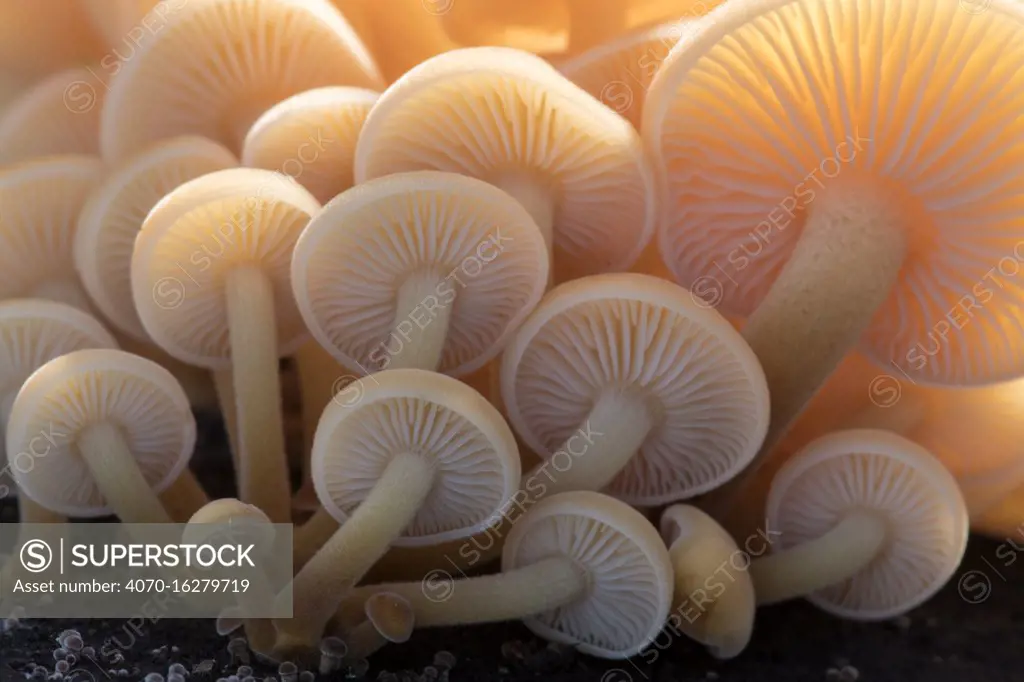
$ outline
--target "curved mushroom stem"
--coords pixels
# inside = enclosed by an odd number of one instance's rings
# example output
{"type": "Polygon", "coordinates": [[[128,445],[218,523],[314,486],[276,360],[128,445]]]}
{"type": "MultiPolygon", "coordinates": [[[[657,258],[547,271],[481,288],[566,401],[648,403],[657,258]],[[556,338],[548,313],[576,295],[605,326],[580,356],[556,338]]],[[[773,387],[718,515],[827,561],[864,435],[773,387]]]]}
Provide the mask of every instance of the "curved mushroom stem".
{"type": "Polygon", "coordinates": [[[293,618],[274,620],[279,634],[277,650],[281,653],[311,650],[318,641],[337,606],[347,593],[385,553],[390,545],[414,519],[432,488],[435,475],[429,462],[415,454],[400,454],[391,460],[371,491],[353,513],[295,577],[293,596],[293,618]]]}
{"type": "Polygon", "coordinates": [[[236,480],[240,480],[241,474],[241,453],[238,432],[238,409],[235,398],[234,387],[234,380],[229,370],[219,370],[212,373],[214,387],[232,459],[236,480]]]}
{"type": "Polygon", "coordinates": [[[643,401],[630,394],[617,389],[608,389],[601,393],[581,427],[556,450],[554,455],[532,469],[522,477],[521,489],[530,491],[529,499],[532,504],[545,497],[564,492],[585,490],[596,491],[605,488],[628,463],[640,448],[654,426],[650,410],[643,401]],[[555,458],[562,453],[569,455],[566,468],[560,468],[555,458]]]}
{"type": "Polygon", "coordinates": [[[445,287],[446,279],[427,271],[412,274],[400,287],[393,326],[389,342],[382,347],[386,352],[385,369],[420,369],[434,371],[440,366],[455,297],[458,293],[454,287],[445,287]],[[455,294],[447,300],[443,300],[447,289],[455,294]],[[391,343],[397,344],[397,349],[391,349],[391,343]]]}
{"type": "Polygon", "coordinates": [[[501,189],[518,201],[531,216],[541,232],[548,250],[549,260],[549,274],[548,287],[552,286],[554,279],[554,235],[553,230],[555,205],[550,189],[525,171],[505,173],[493,179],[490,183],[501,189]]]}
{"type": "Polygon", "coordinates": [[[412,605],[417,627],[440,627],[464,624],[475,624],[520,619],[559,608],[573,602],[584,594],[588,588],[588,578],[571,559],[554,556],[523,567],[497,574],[467,578],[447,582],[443,585],[429,584],[424,582],[388,583],[363,587],[354,591],[337,609],[341,623],[371,595],[381,592],[391,592],[405,598],[412,605]]]}
{"type": "Polygon", "coordinates": [[[29,296],[33,298],[38,298],[66,304],[93,315],[95,310],[88,295],[77,281],[73,279],[62,280],[46,279],[34,288],[29,296]]]}
{"type": "Polygon", "coordinates": [[[330,540],[339,527],[338,521],[320,506],[306,522],[296,530],[293,536],[293,568],[297,571],[307,564],[312,557],[330,540]]]}
{"type": "Polygon", "coordinates": [[[302,511],[315,511],[319,506],[312,480],[310,461],[314,436],[323,412],[332,400],[340,382],[347,374],[342,366],[315,340],[310,340],[296,353],[295,358],[301,393],[304,440],[302,468],[302,484],[293,501],[293,508],[302,511]]]}
{"type": "Polygon", "coordinates": [[[573,54],[589,49],[613,38],[627,27],[627,3],[622,0],[568,0],[571,20],[568,49],[573,54]]]}
{"type": "Polygon", "coordinates": [[[158,496],[160,501],[171,517],[178,523],[185,523],[201,508],[210,502],[208,496],[191,471],[186,468],[172,484],[158,496]]]}
{"type": "Polygon", "coordinates": [[[854,509],[847,513],[837,525],[819,538],[790,549],[778,552],[752,562],[750,568],[758,605],[769,604],[807,595],[840,582],[858,573],[873,560],[884,546],[887,538],[887,524],[884,515],[865,509],[854,509]]]}
{"type": "Polygon", "coordinates": [[[96,483],[109,505],[122,522],[139,524],[156,523],[174,523],[172,519],[142,474],[120,430],[111,423],[104,421],[86,427],[78,436],[78,448],[96,483]]]}
{"type": "Polygon", "coordinates": [[[742,332],[764,367],[772,402],[769,428],[758,455],[744,471],[712,494],[716,511],[731,509],[792,421],[836,367],[855,346],[898,279],[908,249],[900,213],[879,189],[848,184],[821,192],[808,209],[807,222],[790,258],[759,306],[749,318],[742,332]]]}
{"type": "Polygon", "coordinates": [[[231,272],[226,281],[227,312],[231,347],[233,385],[240,452],[240,469],[239,486],[241,499],[261,509],[273,523],[289,523],[291,516],[291,494],[285,449],[275,311],[272,285],[266,274],[256,267],[241,267],[231,272]]]}

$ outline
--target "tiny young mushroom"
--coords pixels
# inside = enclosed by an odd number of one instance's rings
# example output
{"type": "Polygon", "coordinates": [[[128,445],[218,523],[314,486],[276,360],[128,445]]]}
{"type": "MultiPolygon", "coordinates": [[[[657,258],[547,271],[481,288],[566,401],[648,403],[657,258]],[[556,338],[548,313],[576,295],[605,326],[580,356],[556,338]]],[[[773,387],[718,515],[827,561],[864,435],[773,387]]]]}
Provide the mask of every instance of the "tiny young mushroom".
{"type": "Polygon", "coordinates": [[[235,154],[240,153],[244,139],[253,122],[267,109],[290,96],[314,88],[333,85],[379,88],[384,85],[366,48],[339,11],[324,0],[207,0],[183,3],[173,17],[139,44],[130,58],[120,63],[116,80],[112,78],[101,117],[100,142],[103,156],[110,160],[122,158],[160,139],[186,134],[197,134],[226,144],[235,154]]]}
{"type": "Polygon", "coordinates": [[[612,659],[626,659],[645,649],[665,625],[672,604],[673,568],[669,553],[656,529],[642,514],[616,499],[591,491],[574,491],[548,497],[529,509],[511,529],[502,554],[502,573],[466,578],[435,585],[422,581],[374,585],[357,588],[338,609],[339,623],[360,618],[366,598],[376,592],[398,593],[412,604],[417,627],[452,626],[520,619],[537,635],[552,642],[570,645],[588,655],[612,659]],[[441,599],[437,588],[443,588],[446,599],[441,599]]]}
{"type": "Polygon", "coordinates": [[[527,209],[544,236],[554,265],[550,276],[557,282],[588,274],[629,269],[649,244],[655,227],[654,183],[638,133],[628,123],[537,56],[511,48],[481,47],[454,50],[430,59],[411,69],[383,93],[368,117],[356,148],[355,175],[357,183],[405,171],[440,170],[479,178],[507,192],[527,209]]]}
{"type": "MultiPolygon", "coordinates": [[[[135,240],[149,211],[169,192],[187,181],[208,173],[237,166],[238,162],[226,148],[207,139],[195,136],[183,136],[159,142],[115,165],[93,190],[81,210],[73,240],[74,265],[88,294],[98,310],[120,332],[122,348],[151,359],[168,368],[182,384],[196,408],[205,407],[211,402],[210,380],[206,372],[176,360],[155,346],[140,321],[132,295],[130,269],[135,240]]],[[[222,404],[222,412],[228,413],[227,404],[222,404]]]]}
{"type": "Polygon", "coordinates": [[[542,297],[548,277],[546,248],[541,234],[527,212],[505,192],[473,178],[433,170],[399,174],[363,183],[337,197],[312,219],[295,246],[291,279],[299,309],[313,337],[343,365],[355,369],[416,368],[463,376],[480,368],[500,353],[511,334],[542,297]]]}
{"type": "Polygon", "coordinates": [[[1016,68],[1021,58],[1006,46],[1024,44],[1024,4],[1011,0],[991,0],[983,13],[965,12],[959,0],[884,2],[871,11],[852,3],[827,0],[739,0],[726,2],[672,49],[656,75],[644,105],[643,137],[658,176],[662,212],[658,238],[663,257],[677,279],[713,303],[750,318],[743,332],[763,364],[772,395],[772,421],[762,451],[746,471],[721,490],[718,503],[723,510],[740,501],[766,455],[839,362],[857,343],[881,365],[895,364],[913,380],[941,384],[983,384],[1024,374],[1024,355],[1019,352],[1021,288],[1003,284],[1019,269],[1024,174],[1008,171],[1024,153],[1024,70],[1016,68]]]}
{"type": "Polygon", "coordinates": [[[186,395],[171,374],[156,363],[113,348],[77,350],[49,361],[30,376],[16,396],[6,429],[7,452],[30,451],[32,442],[42,434],[52,435],[45,457],[36,457],[31,468],[13,470],[19,488],[38,504],[68,516],[89,518],[115,514],[125,523],[170,523],[173,519],[158,496],[180,477],[190,477],[187,468],[196,439],[196,426],[186,395]]]}
{"type": "Polygon", "coordinates": [[[289,275],[292,248],[310,217],[320,211],[320,204],[304,189],[285,175],[259,169],[236,168],[211,173],[187,182],[171,191],[148,215],[135,243],[131,266],[132,294],[143,326],[156,343],[178,360],[230,375],[234,396],[241,500],[258,506],[276,523],[287,523],[291,516],[290,491],[285,448],[278,358],[290,355],[309,338],[292,296],[289,275]]]}
{"type": "Polygon", "coordinates": [[[766,528],[774,529],[773,553],[751,563],[750,571],[759,605],[804,596],[821,609],[839,617],[858,620],[878,620],[896,617],[918,606],[938,591],[954,574],[964,554],[969,531],[967,510],[956,481],[941,463],[920,446],[897,435],[881,430],[856,429],[836,432],[811,443],[785,463],[774,478],[767,505],[766,528]]]}
{"type": "MultiPolygon", "coordinates": [[[[281,172],[296,179],[322,204],[354,186],[353,165],[356,142],[364,120],[380,93],[360,88],[334,86],[310,90],[291,97],[268,109],[253,125],[246,137],[241,157],[242,165],[281,172]]],[[[336,391],[338,379],[346,374],[330,354],[315,341],[310,341],[297,351],[295,358],[301,389],[305,456],[302,485],[293,502],[298,509],[316,509],[316,501],[309,472],[308,457],[319,416],[336,391]]]]}
{"type": "MultiPolygon", "coordinates": [[[[278,649],[281,654],[313,648],[345,595],[392,545],[421,546],[470,536],[490,527],[518,486],[521,473],[519,455],[513,434],[497,409],[471,388],[443,374],[417,369],[394,369],[376,373],[364,379],[361,398],[350,405],[332,401],[323,414],[315,437],[312,464],[317,494],[327,512],[337,520],[338,528],[303,566],[295,578],[293,596],[294,618],[275,620],[279,635],[278,649]]],[[[309,539],[300,532],[295,539],[296,555],[309,555],[309,539]]]]}
{"type": "Polygon", "coordinates": [[[366,620],[345,633],[344,641],[346,647],[343,662],[353,663],[365,659],[390,643],[402,644],[411,638],[415,625],[415,614],[409,601],[400,595],[387,592],[378,592],[371,595],[366,599],[364,609],[366,620]]]}
{"type": "Polygon", "coordinates": [[[742,470],[756,453],[768,425],[769,401],[764,375],[751,349],[728,321],[717,312],[699,304],[688,291],[672,283],[643,274],[613,273],[575,280],[553,289],[515,334],[501,358],[501,392],[508,419],[528,448],[546,460],[523,477],[523,488],[532,499],[567,490],[605,490],[633,505],[656,506],[699,495],[722,484],[742,470]]]}
{"type": "Polygon", "coordinates": [[[5,166],[0,171],[0,251],[0,300],[14,298],[40,298],[62,302],[87,311],[92,311],[92,304],[76,274],[73,262],[73,239],[79,213],[89,194],[102,176],[102,163],[98,158],[79,155],[64,155],[31,160],[5,166]]]}
{"type": "Polygon", "coordinates": [[[95,79],[94,71],[87,67],[74,67],[51,75],[22,93],[2,110],[0,117],[0,165],[40,157],[72,154],[99,155],[99,120],[105,88],[93,88],[89,83],[95,79]]]}
{"type": "Polygon", "coordinates": [[[735,541],[720,525],[704,512],[693,506],[678,504],[670,507],[662,513],[660,527],[673,563],[675,582],[673,615],[670,619],[670,627],[678,627],[684,634],[707,647],[712,656],[722,660],[737,657],[749,643],[753,631],[756,603],[753,583],[749,573],[750,557],[738,548],[735,541]],[[720,575],[723,570],[728,574],[724,577],[720,575]]]}

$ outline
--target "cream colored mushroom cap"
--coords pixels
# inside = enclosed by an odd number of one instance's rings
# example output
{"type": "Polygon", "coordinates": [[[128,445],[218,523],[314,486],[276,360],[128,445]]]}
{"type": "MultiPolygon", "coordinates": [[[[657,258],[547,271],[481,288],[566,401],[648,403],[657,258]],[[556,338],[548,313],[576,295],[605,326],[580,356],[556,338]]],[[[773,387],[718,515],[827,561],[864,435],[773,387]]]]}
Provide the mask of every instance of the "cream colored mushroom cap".
{"type": "Polygon", "coordinates": [[[615,499],[596,492],[579,491],[559,494],[541,500],[519,519],[508,534],[502,556],[502,570],[507,572],[553,557],[566,557],[587,573],[588,591],[575,602],[525,620],[527,627],[545,639],[574,646],[583,653],[603,658],[624,659],[637,654],[649,645],[664,626],[672,606],[673,570],[668,552],[657,530],[638,511],[615,499]]]}
{"type": "Polygon", "coordinates": [[[412,369],[395,369],[375,373],[359,380],[357,388],[339,395],[324,411],[315,434],[311,458],[314,486],[322,506],[342,524],[372,490],[394,455],[415,454],[430,461],[436,479],[423,506],[404,534],[393,543],[397,546],[426,546],[463,538],[482,532],[500,521],[502,508],[520,486],[521,468],[515,437],[499,412],[479,393],[457,380],[438,373],[412,369]]]}
{"type": "Polygon", "coordinates": [[[289,272],[294,244],[311,217],[320,211],[320,204],[294,180],[278,173],[259,169],[237,168],[214,172],[184,183],[164,197],[149,213],[136,240],[131,265],[132,296],[144,328],[158,345],[183,362],[216,370],[231,367],[231,349],[224,289],[226,277],[237,267],[259,267],[272,281],[279,353],[283,357],[294,353],[309,337],[292,295],[289,272]]]}
{"type": "Polygon", "coordinates": [[[310,191],[323,204],[354,185],[354,157],[357,140],[367,115],[379,96],[379,92],[355,87],[333,86],[310,90],[293,96],[268,109],[254,124],[247,135],[241,156],[242,165],[278,171],[293,178],[310,191]]]}
{"type": "Polygon", "coordinates": [[[183,542],[192,544],[221,543],[229,541],[239,542],[243,540],[256,543],[258,552],[262,553],[272,549],[277,530],[264,512],[257,507],[234,498],[223,498],[211,501],[196,511],[188,521],[183,531],[183,542]]]}
{"type": "Polygon", "coordinates": [[[159,139],[195,133],[230,145],[240,145],[243,132],[263,111],[289,96],[317,87],[340,84],[380,89],[384,85],[370,55],[347,21],[331,4],[322,0],[190,0],[180,4],[158,32],[141,41],[132,58],[123,62],[111,82],[101,119],[101,148],[106,159],[119,159],[159,139]]]}
{"type": "Polygon", "coordinates": [[[767,523],[778,533],[775,547],[783,550],[817,538],[831,529],[849,509],[866,509],[882,513],[889,521],[889,535],[881,554],[852,578],[808,596],[816,606],[839,617],[857,620],[882,620],[895,617],[918,606],[941,589],[958,568],[965,551],[969,530],[966,506],[955,479],[928,451],[912,442],[887,431],[861,429],[835,432],[812,442],[786,462],[773,479],[766,506],[767,523]]]}
{"type": "Polygon", "coordinates": [[[226,148],[210,140],[195,136],[183,136],[159,142],[130,157],[112,170],[92,192],[79,217],[73,245],[74,262],[85,289],[104,316],[122,332],[140,341],[150,341],[136,310],[131,287],[131,260],[136,238],[148,213],[163,197],[185,182],[208,173],[237,166],[238,162],[226,148]]]}
{"type": "Polygon", "coordinates": [[[654,233],[656,213],[653,178],[635,128],[536,55],[510,48],[478,47],[447,51],[410,69],[383,93],[367,119],[356,149],[355,174],[357,183],[404,171],[437,170],[469,175],[496,184],[505,176],[526,176],[547,186],[554,202],[553,223],[555,259],[560,278],[627,269],[637,260],[654,233]]]}
{"type": "Polygon", "coordinates": [[[470,374],[497,356],[512,333],[540,300],[547,285],[549,259],[542,235],[526,210],[506,193],[478,179],[433,170],[398,174],[365,182],[336,197],[309,223],[295,247],[291,279],[299,309],[313,337],[344,366],[364,372],[387,368],[400,288],[411,277],[429,272],[440,280],[406,323],[423,329],[433,321],[441,305],[449,309],[449,323],[439,371],[455,376],[470,374]]]}
{"type": "Polygon", "coordinates": [[[52,360],[35,371],[23,385],[14,403],[6,434],[7,453],[27,452],[33,459],[29,469],[14,469],[14,477],[22,491],[41,506],[71,517],[95,517],[113,514],[75,445],[80,431],[101,420],[118,426],[144,478],[158,494],[167,488],[186,469],[196,441],[196,427],[187,396],[173,376],[159,364],[123,351],[108,349],[77,350],[52,360]]]}
{"type": "Polygon", "coordinates": [[[550,291],[510,340],[501,359],[501,393],[510,423],[528,448],[546,460],[585,424],[599,433],[602,425],[588,425],[588,415],[602,391],[608,388],[629,389],[650,406],[654,428],[635,456],[611,483],[607,492],[634,505],[654,506],[692,497],[716,488],[740,472],[756,454],[765,435],[769,416],[769,395],[764,372],[749,345],[722,315],[696,301],[689,291],[669,282],[643,274],[618,273],[592,276],[563,284],[550,291]]]}

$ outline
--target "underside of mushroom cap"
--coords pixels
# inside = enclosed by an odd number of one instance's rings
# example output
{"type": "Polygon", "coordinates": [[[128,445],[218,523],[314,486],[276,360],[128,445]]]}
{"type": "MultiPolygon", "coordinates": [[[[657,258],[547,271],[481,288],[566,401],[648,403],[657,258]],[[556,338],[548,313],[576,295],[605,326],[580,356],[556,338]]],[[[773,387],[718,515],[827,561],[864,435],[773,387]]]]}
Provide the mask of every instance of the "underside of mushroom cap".
{"type": "Polygon", "coordinates": [[[338,85],[379,88],[384,84],[364,45],[341,14],[325,0],[189,0],[158,32],[140,45],[131,59],[125,61],[111,82],[101,121],[101,148],[105,158],[117,159],[133,152],[158,139],[185,134],[196,134],[228,144],[237,154],[246,130],[264,110],[290,96],[319,86],[338,85]]]}
{"type": "Polygon", "coordinates": [[[395,320],[401,286],[415,275],[428,274],[438,280],[403,324],[424,330],[443,311],[448,317],[447,333],[438,371],[461,377],[480,368],[499,353],[507,339],[539,301],[548,283],[548,254],[540,231],[524,208],[503,191],[474,178],[431,170],[393,175],[360,184],[334,199],[312,220],[296,246],[292,266],[292,284],[300,310],[314,338],[341,363],[353,370],[370,371],[387,367],[402,340],[395,320]]]}
{"type": "Polygon", "coordinates": [[[645,105],[643,135],[658,175],[663,200],[659,232],[660,249],[679,282],[706,289],[728,309],[746,315],[757,308],[801,236],[807,215],[831,192],[868,191],[894,206],[903,225],[906,254],[899,277],[862,340],[865,351],[882,364],[896,363],[916,382],[973,384],[1011,378],[1024,372],[1024,352],[1016,341],[1024,329],[1018,272],[1024,253],[1020,237],[1024,175],[1014,171],[1024,160],[1024,70],[1017,68],[1024,57],[1024,5],[1010,0],[992,0],[983,13],[965,12],[959,0],[758,0],[724,4],[703,27],[674,48],[656,77],[645,105]]]}
{"type": "Polygon", "coordinates": [[[777,548],[785,549],[819,538],[835,526],[850,510],[865,509],[880,513],[888,520],[888,535],[881,553],[852,578],[808,596],[815,605],[839,617],[860,620],[883,620],[918,606],[939,590],[956,571],[964,554],[969,530],[967,511],[955,480],[933,455],[916,444],[890,432],[874,430],[851,430],[835,432],[811,443],[785,463],[773,481],[767,504],[767,524],[776,531],[777,548]]]}
{"type": "Polygon", "coordinates": [[[212,172],[237,166],[238,162],[226,148],[210,140],[194,136],[182,136],[154,144],[113,169],[92,192],[79,217],[74,242],[74,258],[76,269],[88,293],[104,316],[123,332],[140,341],[150,340],[138,316],[131,292],[131,261],[136,237],[151,209],[166,195],[185,182],[212,172]]]}
{"type": "Polygon", "coordinates": [[[90,303],[74,271],[73,256],[73,237],[79,213],[90,192],[101,178],[102,164],[98,158],[86,156],[53,156],[6,166],[0,172],[0,270],[0,299],[23,297],[59,299],[85,309],[90,303]]]}
{"type": "Polygon", "coordinates": [[[509,571],[554,557],[566,557],[587,573],[588,592],[577,601],[526,620],[526,626],[545,639],[575,646],[581,652],[606,658],[625,659],[640,652],[650,644],[666,623],[672,603],[672,566],[667,550],[656,529],[637,511],[614,499],[598,493],[580,491],[559,494],[541,500],[513,526],[507,538],[502,557],[502,571],[509,571]]]}
{"type": "Polygon", "coordinates": [[[485,47],[453,50],[429,59],[406,73],[382,95],[368,117],[356,149],[355,174],[357,182],[405,171],[435,169],[472,176],[495,184],[524,183],[542,188],[552,201],[555,255],[560,279],[628,268],[640,255],[653,234],[656,216],[653,182],[638,135],[631,125],[535,55],[509,48],[485,47]]]}
{"type": "Polygon", "coordinates": [[[90,84],[95,78],[89,67],[76,67],[53,74],[28,89],[1,111],[0,120],[0,163],[6,164],[37,157],[64,154],[99,155],[99,120],[105,91],[90,84]]]}
{"type": "Polygon", "coordinates": [[[393,543],[398,546],[422,546],[460,539],[488,529],[500,516],[501,508],[519,487],[521,471],[515,438],[499,412],[480,394],[459,381],[437,373],[411,369],[382,371],[360,380],[361,393],[357,401],[335,401],[329,404],[321,419],[314,440],[311,462],[316,493],[327,511],[342,524],[371,491],[393,457],[410,453],[429,460],[436,479],[424,504],[401,538],[393,543]]]}
{"type": "Polygon", "coordinates": [[[309,190],[322,204],[354,185],[354,157],[357,139],[367,115],[379,96],[378,92],[361,88],[334,86],[307,91],[286,99],[269,109],[255,122],[247,135],[241,157],[242,165],[278,171],[292,177],[309,190]]]}
{"type": "Polygon", "coordinates": [[[133,299],[145,330],[166,351],[184,362],[215,370],[231,367],[231,351],[224,281],[232,270],[242,266],[260,268],[272,282],[279,351],[282,357],[291,354],[309,338],[292,296],[289,272],[293,246],[312,215],[320,211],[320,204],[294,180],[275,172],[257,169],[237,168],[210,173],[183,184],[163,198],[148,215],[137,238],[132,259],[131,274],[133,299]]]}
{"type": "Polygon", "coordinates": [[[119,350],[92,349],[75,351],[52,360],[32,374],[18,393],[7,428],[6,441],[9,454],[27,452],[32,458],[33,467],[14,470],[15,479],[22,491],[42,506],[72,517],[95,517],[113,514],[76,447],[77,436],[85,428],[102,421],[113,423],[119,428],[143,476],[155,492],[161,492],[177,479],[187,466],[195,444],[196,428],[187,397],[171,374],[156,363],[119,350]]]}
{"type": "MultiPolygon", "coordinates": [[[[649,405],[654,426],[641,448],[607,489],[611,494],[635,505],[658,505],[691,497],[715,488],[742,470],[759,448],[768,425],[769,395],[763,372],[749,345],[719,313],[695,302],[691,294],[677,285],[646,275],[622,273],[594,276],[566,283],[551,291],[516,333],[503,354],[501,372],[502,397],[511,423],[528,448],[548,460],[577,432],[586,440],[600,437],[601,425],[589,423],[588,415],[604,389],[628,390],[649,405]]],[[[576,444],[585,460],[586,445],[576,444]]]]}

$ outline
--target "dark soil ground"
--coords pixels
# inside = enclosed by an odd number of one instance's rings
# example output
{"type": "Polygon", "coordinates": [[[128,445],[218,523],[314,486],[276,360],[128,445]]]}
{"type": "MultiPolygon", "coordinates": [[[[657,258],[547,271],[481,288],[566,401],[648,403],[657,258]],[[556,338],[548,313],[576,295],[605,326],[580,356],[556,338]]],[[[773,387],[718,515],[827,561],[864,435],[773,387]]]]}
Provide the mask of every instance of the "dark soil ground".
{"type": "MultiPolygon", "coordinates": [[[[762,609],[751,646],[739,658],[724,663],[711,659],[695,644],[665,631],[648,651],[630,661],[604,661],[583,656],[570,649],[545,645],[517,623],[417,632],[408,644],[388,647],[372,658],[365,679],[395,682],[516,682],[535,679],[550,682],[685,682],[703,680],[730,682],[1020,682],[1024,677],[1024,575],[1024,536],[1002,542],[974,538],[962,570],[936,598],[910,615],[892,622],[871,624],[843,622],[800,602],[762,609]],[[446,651],[454,655],[455,664],[448,672],[437,654],[446,651]]],[[[228,651],[229,638],[216,636],[211,621],[165,620],[133,626],[125,621],[25,621],[0,634],[0,682],[23,680],[36,664],[54,670],[55,637],[64,629],[76,629],[96,652],[92,659],[80,655],[66,682],[105,682],[109,679],[141,680],[149,673],[167,674],[169,665],[180,662],[190,672],[189,681],[228,678],[244,663],[228,651]]],[[[196,456],[196,473],[216,497],[233,494],[223,479],[222,457],[196,456]]],[[[200,452],[224,452],[218,424],[207,421],[200,452]]],[[[278,678],[276,668],[250,661],[255,679],[278,678]]],[[[0,519],[13,521],[12,508],[0,509],[0,519]]],[[[309,674],[296,681],[286,675],[283,682],[309,682],[309,674]]],[[[316,679],[345,679],[343,672],[316,679]]]]}

